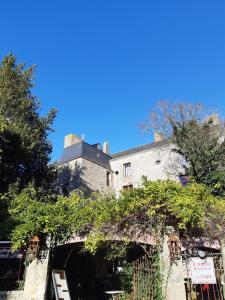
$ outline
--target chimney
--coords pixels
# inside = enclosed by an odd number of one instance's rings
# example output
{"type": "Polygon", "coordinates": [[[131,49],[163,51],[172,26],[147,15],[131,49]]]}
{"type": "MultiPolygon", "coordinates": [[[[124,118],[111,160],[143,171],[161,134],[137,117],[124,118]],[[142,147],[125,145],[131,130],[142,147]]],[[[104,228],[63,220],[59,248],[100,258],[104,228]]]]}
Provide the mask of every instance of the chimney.
{"type": "Polygon", "coordinates": [[[82,141],[82,139],[74,134],[69,134],[65,136],[64,141],[64,148],[68,147],[74,144],[78,143],[82,141]]]}
{"type": "Polygon", "coordinates": [[[109,146],[108,142],[105,141],[103,144],[103,151],[104,153],[109,155],[109,146]]]}
{"type": "Polygon", "coordinates": [[[154,132],[154,142],[164,141],[162,140],[164,140],[164,136],[160,133],[158,132],[154,132]]]}

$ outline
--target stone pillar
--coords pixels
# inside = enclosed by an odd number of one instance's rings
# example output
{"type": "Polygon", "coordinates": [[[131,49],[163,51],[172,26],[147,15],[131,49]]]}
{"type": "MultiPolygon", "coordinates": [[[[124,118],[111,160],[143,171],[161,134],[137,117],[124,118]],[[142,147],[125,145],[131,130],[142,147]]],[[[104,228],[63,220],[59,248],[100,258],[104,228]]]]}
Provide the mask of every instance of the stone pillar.
{"type": "Polygon", "coordinates": [[[168,235],[165,235],[161,255],[161,266],[162,272],[163,282],[162,286],[163,294],[166,300],[186,300],[186,297],[184,281],[184,272],[182,262],[182,258],[177,259],[171,262],[169,250],[168,245],[168,235]]]}
{"type": "Polygon", "coordinates": [[[28,266],[26,270],[26,275],[25,279],[24,288],[23,299],[26,300],[45,300],[46,298],[48,276],[49,254],[49,250],[46,250],[47,254],[45,258],[43,259],[38,260],[36,259],[31,262],[28,266]]]}

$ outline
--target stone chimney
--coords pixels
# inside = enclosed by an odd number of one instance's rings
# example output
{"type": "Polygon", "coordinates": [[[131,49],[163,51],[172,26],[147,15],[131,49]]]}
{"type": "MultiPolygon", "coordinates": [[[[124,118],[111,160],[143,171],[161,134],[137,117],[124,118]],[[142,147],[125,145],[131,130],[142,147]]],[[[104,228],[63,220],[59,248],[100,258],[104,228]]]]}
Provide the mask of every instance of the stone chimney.
{"type": "Polygon", "coordinates": [[[109,143],[105,141],[103,144],[103,151],[104,153],[109,155],[109,143]]]}
{"type": "Polygon", "coordinates": [[[154,142],[164,141],[162,140],[164,140],[164,136],[160,133],[158,132],[154,132],[154,142]]]}
{"type": "Polygon", "coordinates": [[[68,147],[74,144],[78,143],[82,141],[82,139],[74,134],[69,134],[65,136],[64,141],[64,148],[68,147]]]}

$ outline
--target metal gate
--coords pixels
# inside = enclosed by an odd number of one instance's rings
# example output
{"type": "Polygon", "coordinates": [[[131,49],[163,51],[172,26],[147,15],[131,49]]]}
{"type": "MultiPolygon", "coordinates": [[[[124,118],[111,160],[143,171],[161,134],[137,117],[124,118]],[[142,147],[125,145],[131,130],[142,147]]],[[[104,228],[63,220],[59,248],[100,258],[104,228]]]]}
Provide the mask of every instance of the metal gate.
{"type": "MultiPolygon", "coordinates": [[[[224,273],[222,259],[222,255],[219,253],[214,253],[214,254],[209,255],[213,257],[214,264],[217,283],[215,284],[192,284],[191,280],[188,275],[186,279],[185,281],[186,299],[189,300],[224,300],[223,291],[223,283],[224,273]]],[[[187,257],[183,257],[185,261],[186,267],[187,270],[188,259],[187,257]]]]}
{"type": "Polygon", "coordinates": [[[159,257],[156,250],[152,247],[148,252],[148,253],[133,262],[133,287],[132,300],[141,300],[145,299],[152,300],[157,300],[161,292],[160,272],[159,265],[159,257]]]}

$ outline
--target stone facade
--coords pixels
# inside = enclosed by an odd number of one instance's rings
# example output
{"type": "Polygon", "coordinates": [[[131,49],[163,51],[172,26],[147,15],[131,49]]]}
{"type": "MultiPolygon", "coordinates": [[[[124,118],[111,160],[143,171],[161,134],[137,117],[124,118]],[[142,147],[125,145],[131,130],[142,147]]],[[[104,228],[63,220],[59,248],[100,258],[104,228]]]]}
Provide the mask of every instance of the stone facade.
{"type": "Polygon", "coordinates": [[[155,180],[159,179],[163,180],[169,178],[177,180],[178,178],[178,174],[183,172],[181,165],[182,165],[174,151],[172,151],[173,147],[165,141],[160,139],[157,135],[157,141],[146,145],[111,155],[108,152],[109,147],[107,142],[103,144],[103,150],[101,150],[100,144],[90,145],[77,138],[70,141],[68,141],[68,137],[65,138],[66,143],[66,147],[60,160],[60,166],[68,165],[73,170],[78,169],[80,172],[80,186],[85,185],[92,190],[105,191],[114,191],[117,196],[123,188],[130,187],[138,187],[141,183],[143,175],[150,180],[155,180]],[[129,164],[128,174],[124,173],[125,164],[129,164]]]}
{"type": "Polygon", "coordinates": [[[81,176],[82,179],[87,182],[87,184],[90,188],[92,190],[97,190],[106,192],[108,191],[112,191],[112,186],[108,185],[107,184],[107,176],[110,176],[111,172],[109,170],[102,167],[86,159],[82,159],[82,164],[83,172],[84,172],[81,176]]]}
{"type": "Polygon", "coordinates": [[[80,189],[85,188],[85,187],[91,191],[101,191],[108,192],[112,191],[112,186],[110,183],[111,182],[110,178],[112,178],[112,174],[111,170],[105,168],[100,165],[93,162],[84,158],[79,158],[67,163],[68,166],[73,170],[77,170],[77,174],[79,178],[80,184],[80,189]],[[109,176],[109,180],[109,184],[107,184],[107,176],[109,176]]]}
{"type": "Polygon", "coordinates": [[[113,173],[113,190],[118,194],[121,190],[127,186],[138,187],[141,183],[143,175],[150,180],[156,180],[160,179],[162,180],[170,178],[178,180],[176,175],[177,173],[172,167],[172,162],[175,162],[176,156],[171,150],[171,146],[167,145],[163,145],[158,147],[120,156],[116,158],[111,158],[110,163],[113,173]],[[124,169],[126,164],[130,164],[130,170],[128,176],[124,173],[124,169]]]}

